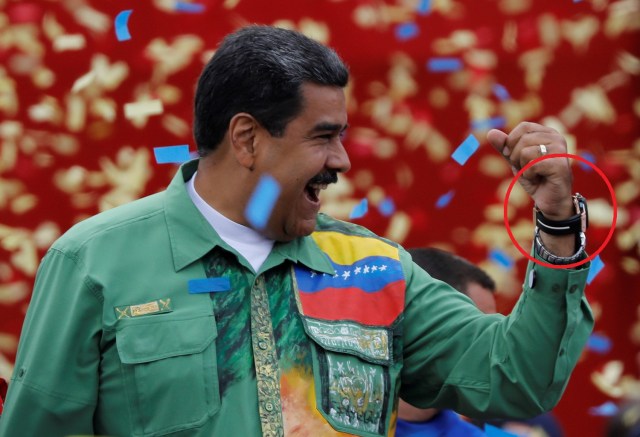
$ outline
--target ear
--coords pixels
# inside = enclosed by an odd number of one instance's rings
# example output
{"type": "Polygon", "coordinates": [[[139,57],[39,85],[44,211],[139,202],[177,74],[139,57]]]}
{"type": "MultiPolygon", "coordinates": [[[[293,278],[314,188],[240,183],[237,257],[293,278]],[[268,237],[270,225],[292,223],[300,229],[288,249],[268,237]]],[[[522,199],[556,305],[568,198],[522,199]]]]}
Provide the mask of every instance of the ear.
{"type": "Polygon", "coordinates": [[[231,118],[229,126],[229,135],[232,151],[238,163],[248,169],[253,170],[256,152],[255,143],[257,132],[260,126],[256,119],[248,113],[238,113],[231,118]]]}

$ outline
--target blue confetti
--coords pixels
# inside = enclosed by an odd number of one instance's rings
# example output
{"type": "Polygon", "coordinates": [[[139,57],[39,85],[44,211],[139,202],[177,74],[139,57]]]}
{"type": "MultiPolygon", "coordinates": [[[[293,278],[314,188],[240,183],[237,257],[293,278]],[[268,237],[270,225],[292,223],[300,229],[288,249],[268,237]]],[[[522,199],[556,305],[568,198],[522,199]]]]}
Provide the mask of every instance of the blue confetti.
{"type": "Polygon", "coordinates": [[[508,100],[510,99],[510,95],[506,88],[503,85],[499,84],[494,84],[492,88],[494,94],[499,100],[504,101],[508,100]]]}
{"type": "Polygon", "coordinates": [[[378,209],[380,213],[381,214],[385,217],[388,217],[392,215],[395,211],[395,205],[393,201],[390,197],[387,197],[379,204],[378,209]]]}
{"type": "Polygon", "coordinates": [[[513,268],[514,264],[514,260],[505,252],[501,250],[497,249],[492,249],[489,254],[489,258],[496,263],[504,268],[509,269],[513,268]]]}
{"type": "Polygon", "coordinates": [[[191,159],[191,156],[189,152],[189,145],[178,145],[176,146],[154,147],[154,152],[156,163],[160,164],[173,163],[182,163],[187,161],[191,159]]]}
{"type": "Polygon", "coordinates": [[[419,33],[419,27],[414,23],[404,23],[396,26],[395,31],[396,38],[401,41],[405,41],[416,37],[419,33]]]}
{"type": "Polygon", "coordinates": [[[365,197],[365,199],[363,199],[354,207],[349,216],[349,219],[357,219],[363,217],[368,211],[368,201],[365,197]]]}
{"type": "Polygon", "coordinates": [[[268,175],[263,175],[251,196],[245,210],[245,215],[250,224],[257,229],[264,229],[266,226],[271,215],[272,210],[280,194],[280,187],[277,181],[272,177],[268,175]]]}
{"type": "Polygon", "coordinates": [[[231,289],[230,280],[228,277],[214,277],[216,278],[194,279],[188,281],[188,289],[189,293],[194,294],[200,293],[219,292],[227,291],[231,289]]]}
{"type": "Polygon", "coordinates": [[[500,428],[494,426],[489,424],[485,424],[484,429],[486,436],[491,437],[519,437],[515,434],[513,434],[505,431],[500,428]]]}
{"type": "Polygon", "coordinates": [[[473,120],[471,125],[472,129],[477,130],[486,130],[494,128],[503,128],[506,124],[506,119],[501,116],[498,116],[486,119],[473,120]]]}
{"type": "Polygon", "coordinates": [[[595,278],[603,269],[605,265],[601,259],[599,255],[598,254],[591,262],[591,264],[587,279],[587,284],[591,284],[591,283],[595,278]]]}
{"type": "MultiPolygon", "coordinates": [[[[579,153],[579,155],[586,160],[591,163],[596,163],[596,157],[591,152],[585,151],[583,151],[579,153]]],[[[582,162],[579,162],[580,167],[585,171],[593,171],[592,167],[582,162]]]]}
{"type": "Polygon", "coordinates": [[[180,1],[177,1],[174,8],[176,11],[190,13],[201,13],[205,10],[205,6],[201,4],[193,3],[188,3],[180,1]]]}
{"type": "Polygon", "coordinates": [[[463,65],[461,59],[457,58],[452,58],[442,57],[440,58],[432,58],[428,61],[427,66],[427,70],[434,72],[447,72],[456,71],[461,69],[463,65]]]}
{"type": "Polygon", "coordinates": [[[453,159],[461,165],[464,165],[467,161],[479,148],[480,144],[476,138],[471,134],[458,146],[451,156],[453,159]]]}
{"type": "Polygon", "coordinates": [[[603,404],[599,406],[593,407],[589,409],[589,414],[594,416],[598,416],[611,417],[616,415],[619,411],[619,407],[614,403],[610,401],[608,401],[603,404]]]}
{"type": "Polygon", "coordinates": [[[588,349],[599,354],[605,354],[609,352],[612,348],[612,344],[611,340],[607,337],[603,335],[599,334],[591,334],[588,340],[587,345],[588,349]]]}
{"type": "Polygon", "coordinates": [[[430,13],[431,11],[431,0],[419,0],[419,3],[417,8],[417,12],[421,15],[426,15],[430,13]]]}
{"type": "Polygon", "coordinates": [[[116,35],[118,41],[124,41],[132,39],[128,28],[128,21],[131,14],[133,10],[124,10],[119,12],[115,19],[114,23],[116,35]]]}
{"type": "Polygon", "coordinates": [[[445,194],[441,195],[436,202],[436,205],[435,205],[437,209],[442,209],[449,205],[455,194],[455,190],[451,190],[445,194]]]}

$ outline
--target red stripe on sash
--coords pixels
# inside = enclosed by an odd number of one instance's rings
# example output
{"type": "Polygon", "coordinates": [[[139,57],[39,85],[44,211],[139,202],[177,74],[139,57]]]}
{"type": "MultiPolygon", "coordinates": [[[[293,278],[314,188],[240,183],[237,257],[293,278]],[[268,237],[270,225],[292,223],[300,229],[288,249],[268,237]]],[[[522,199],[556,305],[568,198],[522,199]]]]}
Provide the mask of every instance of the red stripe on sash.
{"type": "Polygon", "coordinates": [[[404,307],[405,280],[400,280],[388,284],[376,292],[365,292],[356,287],[344,288],[327,288],[314,293],[299,292],[300,299],[304,315],[325,320],[349,320],[368,325],[379,326],[390,326],[402,312],[404,307]]]}

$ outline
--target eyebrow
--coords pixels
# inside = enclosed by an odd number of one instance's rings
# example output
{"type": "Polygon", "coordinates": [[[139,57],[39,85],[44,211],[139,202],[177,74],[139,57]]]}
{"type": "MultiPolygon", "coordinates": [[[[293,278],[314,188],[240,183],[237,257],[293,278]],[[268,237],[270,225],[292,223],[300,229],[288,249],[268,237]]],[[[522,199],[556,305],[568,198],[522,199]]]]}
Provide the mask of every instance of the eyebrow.
{"type": "Polygon", "coordinates": [[[324,132],[328,131],[333,132],[341,132],[347,129],[349,126],[348,124],[343,126],[341,124],[325,122],[321,122],[313,127],[310,132],[311,133],[324,132]]]}

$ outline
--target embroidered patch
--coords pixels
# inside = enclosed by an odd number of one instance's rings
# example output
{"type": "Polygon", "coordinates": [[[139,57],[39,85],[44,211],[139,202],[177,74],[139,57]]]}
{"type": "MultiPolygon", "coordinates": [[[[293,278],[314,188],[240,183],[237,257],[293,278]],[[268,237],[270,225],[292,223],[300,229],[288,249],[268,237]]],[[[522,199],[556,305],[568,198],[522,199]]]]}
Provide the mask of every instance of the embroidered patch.
{"type": "Polygon", "coordinates": [[[308,329],[309,335],[324,348],[338,352],[345,352],[354,354],[366,359],[382,364],[389,364],[392,354],[389,341],[389,331],[383,328],[367,327],[351,322],[328,322],[304,317],[303,319],[308,329]]]}
{"type": "Polygon", "coordinates": [[[157,314],[172,312],[171,303],[171,298],[166,299],[160,299],[141,304],[124,306],[118,306],[114,307],[115,312],[117,319],[129,318],[146,315],[157,314]]]}
{"type": "Polygon", "coordinates": [[[386,417],[387,401],[386,395],[389,390],[389,378],[385,367],[368,363],[360,360],[356,357],[326,352],[324,361],[328,387],[323,387],[324,392],[322,397],[323,409],[333,420],[346,427],[355,430],[384,435],[386,417]]]}

